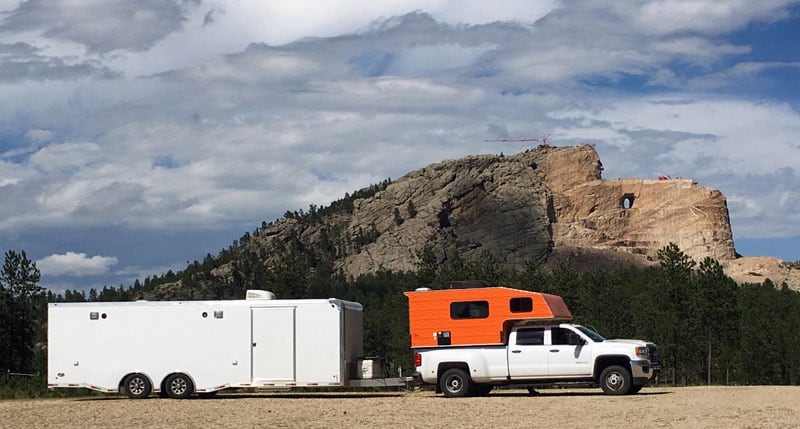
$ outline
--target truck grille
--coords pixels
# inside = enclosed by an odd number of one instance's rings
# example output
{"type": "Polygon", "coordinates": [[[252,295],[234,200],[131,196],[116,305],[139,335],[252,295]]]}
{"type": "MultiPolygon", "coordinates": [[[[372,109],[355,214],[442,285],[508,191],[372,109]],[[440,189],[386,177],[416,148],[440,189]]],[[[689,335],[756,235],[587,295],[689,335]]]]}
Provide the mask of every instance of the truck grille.
{"type": "Polygon", "coordinates": [[[656,367],[660,367],[660,361],[658,357],[657,351],[657,347],[656,346],[651,344],[652,345],[647,345],[647,349],[651,366],[656,367]]]}

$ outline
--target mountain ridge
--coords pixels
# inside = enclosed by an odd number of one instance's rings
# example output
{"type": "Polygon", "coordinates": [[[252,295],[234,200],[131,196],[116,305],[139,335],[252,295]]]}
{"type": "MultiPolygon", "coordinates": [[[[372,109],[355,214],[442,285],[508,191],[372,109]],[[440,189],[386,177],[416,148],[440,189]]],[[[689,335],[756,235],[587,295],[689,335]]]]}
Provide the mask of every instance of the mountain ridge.
{"type": "MultiPolygon", "coordinates": [[[[603,179],[600,157],[591,145],[560,147],[544,145],[511,155],[473,155],[431,164],[394,180],[366,188],[322,208],[311,205],[308,213],[287,213],[283,219],[267,224],[238,241],[240,260],[221,261],[210,271],[211,277],[231,282],[237,271],[236,263],[262,264],[271,268],[284,262],[288,255],[304,254],[309,266],[342,273],[353,278],[382,269],[400,271],[416,270],[423,251],[440,263],[456,256],[473,261],[488,253],[506,267],[519,268],[532,261],[550,266],[564,259],[576,260],[586,271],[614,264],[643,266],[654,263],[658,250],[673,242],[698,263],[708,256],[720,262],[728,274],[739,282],[759,283],[770,277],[778,286],[785,281],[791,289],[800,289],[800,271],[776,258],[738,256],[734,247],[726,199],[721,191],[703,187],[690,179],[603,179]]],[[[181,286],[169,283],[158,287],[167,289],[181,286]]]]}

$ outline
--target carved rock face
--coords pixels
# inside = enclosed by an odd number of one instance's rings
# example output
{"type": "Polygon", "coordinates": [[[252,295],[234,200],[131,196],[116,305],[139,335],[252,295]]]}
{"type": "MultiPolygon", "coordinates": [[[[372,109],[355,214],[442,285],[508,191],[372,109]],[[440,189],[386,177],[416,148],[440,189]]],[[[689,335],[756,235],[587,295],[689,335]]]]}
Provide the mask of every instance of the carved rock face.
{"type": "Polygon", "coordinates": [[[416,251],[432,239],[443,259],[455,247],[464,258],[476,257],[485,249],[504,262],[515,265],[530,259],[544,260],[553,248],[572,247],[629,252],[653,259],[657,250],[672,242],[677,243],[686,254],[699,261],[708,256],[721,261],[735,258],[726,200],[721,192],[704,188],[689,180],[601,180],[602,165],[594,148],[585,146],[560,148],[544,147],[507,157],[472,157],[435,164],[401,178],[373,198],[361,201],[350,223],[363,228],[374,223],[382,233],[368,251],[348,256],[344,265],[352,276],[379,268],[413,269],[416,251]],[[417,219],[398,226],[386,221],[395,207],[404,207],[410,198],[420,210],[417,219]]]}

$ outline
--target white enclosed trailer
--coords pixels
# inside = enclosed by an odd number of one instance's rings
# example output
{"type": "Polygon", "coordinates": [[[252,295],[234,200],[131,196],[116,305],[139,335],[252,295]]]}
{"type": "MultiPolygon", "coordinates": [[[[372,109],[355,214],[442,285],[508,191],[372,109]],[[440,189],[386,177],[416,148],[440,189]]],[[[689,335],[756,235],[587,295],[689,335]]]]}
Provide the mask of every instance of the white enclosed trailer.
{"type": "Polygon", "coordinates": [[[48,388],[81,387],[104,392],[122,392],[132,398],[142,398],[154,393],[175,398],[187,397],[193,393],[208,394],[227,388],[351,387],[400,386],[404,384],[400,378],[370,379],[374,362],[363,359],[362,306],[358,303],[335,299],[277,300],[270,292],[248,291],[248,299],[209,301],[153,301],[86,303],[51,303],[48,307],[48,388]]]}

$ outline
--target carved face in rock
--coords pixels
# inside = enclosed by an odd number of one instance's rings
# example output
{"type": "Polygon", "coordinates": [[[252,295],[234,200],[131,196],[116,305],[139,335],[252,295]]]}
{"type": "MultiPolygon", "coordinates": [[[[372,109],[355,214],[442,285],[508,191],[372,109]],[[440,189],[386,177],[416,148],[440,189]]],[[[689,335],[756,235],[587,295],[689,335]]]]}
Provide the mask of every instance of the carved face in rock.
{"type": "Polygon", "coordinates": [[[602,172],[604,169],[604,168],[601,161],[599,160],[598,160],[595,167],[595,173],[597,178],[600,179],[602,178],[602,172]]]}

